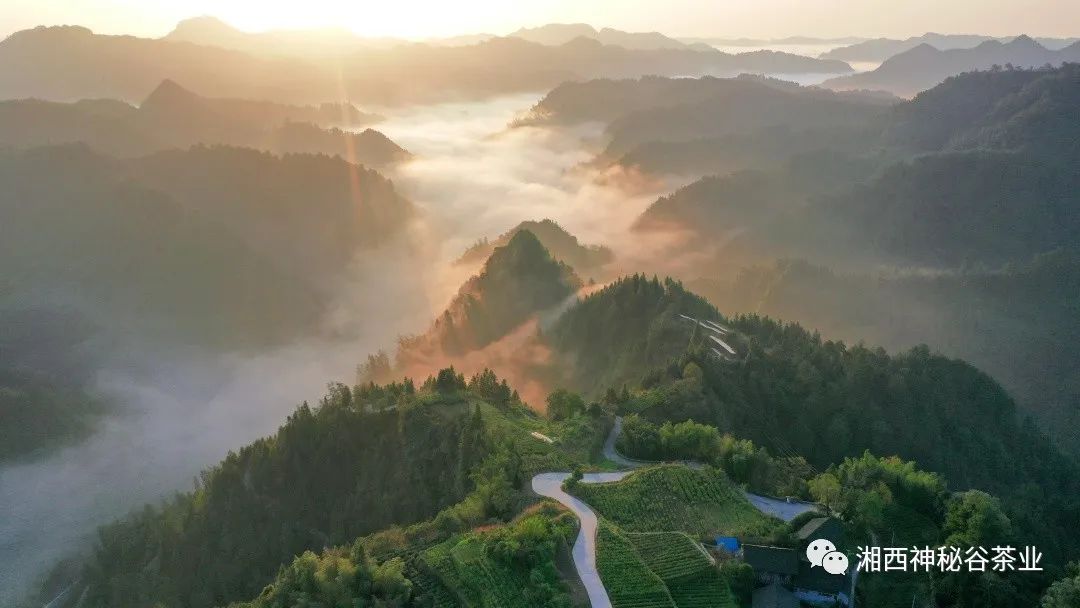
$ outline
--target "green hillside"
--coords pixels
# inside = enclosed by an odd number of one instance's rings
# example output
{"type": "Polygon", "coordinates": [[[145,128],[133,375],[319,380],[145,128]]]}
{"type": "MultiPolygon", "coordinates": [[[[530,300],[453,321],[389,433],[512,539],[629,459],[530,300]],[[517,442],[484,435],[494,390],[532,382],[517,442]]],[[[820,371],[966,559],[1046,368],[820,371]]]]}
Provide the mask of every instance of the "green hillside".
{"type": "Polygon", "coordinates": [[[679,533],[661,533],[641,534],[625,533],[617,526],[602,519],[598,533],[597,568],[615,608],[733,608],[738,605],[732,595],[726,580],[716,567],[690,537],[679,533]]]}
{"type": "Polygon", "coordinates": [[[720,534],[744,537],[768,537],[783,527],[782,523],[766,516],[752,506],[722,471],[712,468],[692,469],[682,465],[662,465],[635,472],[620,482],[600,484],[575,484],[571,492],[588,504],[601,516],[609,520],[627,532],[683,532],[696,536],[720,534]]]}
{"type": "Polygon", "coordinates": [[[567,553],[577,534],[577,521],[572,515],[546,502],[538,511],[528,513],[507,525],[487,531],[456,536],[423,552],[419,559],[422,568],[430,571],[458,600],[462,606],[481,608],[524,608],[548,606],[570,606],[567,589],[555,566],[556,552],[567,553]]]}

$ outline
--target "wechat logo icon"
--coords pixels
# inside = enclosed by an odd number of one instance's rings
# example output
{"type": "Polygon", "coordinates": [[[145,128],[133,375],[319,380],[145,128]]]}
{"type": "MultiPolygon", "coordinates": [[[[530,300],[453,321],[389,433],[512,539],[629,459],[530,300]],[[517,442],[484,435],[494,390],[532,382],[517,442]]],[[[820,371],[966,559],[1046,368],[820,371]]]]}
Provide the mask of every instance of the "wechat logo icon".
{"type": "Polygon", "coordinates": [[[831,541],[824,539],[817,539],[808,544],[806,551],[806,556],[812,567],[822,566],[829,574],[839,575],[846,574],[849,564],[848,556],[836,550],[835,546],[831,541]]]}

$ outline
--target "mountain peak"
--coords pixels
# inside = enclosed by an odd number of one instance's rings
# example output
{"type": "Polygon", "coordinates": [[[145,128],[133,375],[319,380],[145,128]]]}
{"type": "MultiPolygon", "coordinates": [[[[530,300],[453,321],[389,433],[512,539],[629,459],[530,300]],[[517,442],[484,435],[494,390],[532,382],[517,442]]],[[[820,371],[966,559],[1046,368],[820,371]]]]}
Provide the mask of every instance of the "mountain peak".
{"type": "Polygon", "coordinates": [[[496,248],[492,255],[485,264],[485,272],[505,264],[509,264],[515,267],[531,265],[535,263],[556,263],[550,253],[543,245],[537,236],[531,230],[523,229],[517,231],[504,246],[496,248]]]}
{"type": "Polygon", "coordinates": [[[152,109],[166,107],[172,107],[178,104],[184,104],[199,103],[202,98],[196,94],[186,89],[171,79],[165,79],[150,93],[140,106],[141,109],[152,109]]]}
{"type": "Polygon", "coordinates": [[[181,39],[202,38],[224,35],[234,35],[240,33],[239,30],[218,18],[210,15],[204,15],[183,20],[177,23],[176,27],[165,37],[171,39],[181,39]]]}
{"type": "Polygon", "coordinates": [[[1023,49],[1046,50],[1044,46],[1039,43],[1028,35],[1020,35],[1005,45],[1006,47],[1023,49]]]}

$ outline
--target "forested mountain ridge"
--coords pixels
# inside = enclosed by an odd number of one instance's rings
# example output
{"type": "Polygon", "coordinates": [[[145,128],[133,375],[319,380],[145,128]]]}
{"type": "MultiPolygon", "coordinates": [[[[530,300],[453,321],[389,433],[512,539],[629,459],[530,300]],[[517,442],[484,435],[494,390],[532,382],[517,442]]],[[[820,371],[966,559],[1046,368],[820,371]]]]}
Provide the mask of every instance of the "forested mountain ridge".
{"type": "Polygon", "coordinates": [[[579,275],[587,277],[602,271],[604,266],[613,260],[613,252],[603,245],[588,245],[580,243],[576,237],[568,232],[557,223],[549,219],[538,221],[524,221],[493,240],[483,239],[471,246],[456,260],[454,264],[467,264],[480,263],[486,260],[496,248],[506,245],[514,235],[523,230],[532,232],[554,258],[565,263],[579,275]]]}
{"type": "Polygon", "coordinates": [[[520,230],[513,235],[505,246],[497,247],[484,265],[483,270],[463,284],[458,294],[435,324],[435,329],[444,336],[442,344],[450,352],[459,352],[488,344],[526,320],[530,315],[559,304],[582,286],[581,281],[569,266],[552,258],[536,236],[530,230],[520,230]],[[454,336],[462,340],[459,345],[454,345],[454,336]]]}
{"type": "Polygon", "coordinates": [[[233,453],[201,475],[194,490],[145,508],[103,528],[78,584],[86,606],[155,605],[170,607],[209,608],[249,600],[256,606],[291,605],[306,598],[343,594],[348,606],[354,598],[382,598],[388,606],[427,606],[449,594],[425,563],[439,558],[425,550],[478,533],[504,553],[491,565],[528,576],[535,567],[552,588],[545,590],[535,578],[530,592],[537,598],[561,595],[566,587],[554,569],[555,550],[571,540],[575,526],[553,508],[530,509],[505,528],[490,525],[512,519],[534,500],[526,494],[529,478],[537,472],[592,460],[603,440],[604,421],[590,416],[554,424],[529,411],[494,373],[487,369],[467,380],[449,367],[416,386],[411,379],[379,385],[330,385],[328,394],[314,407],[302,404],[273,436],[261,439],[233,453]],[[554,445],[536,440],[528,434],[538,430],[566,439],[554,445]],[[532,559],[508,559],[519,551],[539,551],[532,559]],[[556,518],[564,529],[552,530],[548,518],[556,518]],[[319,585],[309,578],[318,570],[319,585]]]}
{"type": "Polygon", "coordinates": [[[645,228],[650,218],[662,218],[707,236],[735,227],[752,228],[750,235],[783,247],[773,255],[841,260],[856,252],[858,260],[949,268],[965,262],[993,265],[1025,259],[1036,253],[1077,245],[1078,228],[1071,221],[1078,175],[1072,107],[1080,89],[1077,65],[1052,70],[979,72],[961,75],[891,110],[866,127],[865,136],[878,129],[880,134],[859,144],[848,132],[820,142],[824,147],[776,161],[759,181],[761,190],[772,190],[770,209],[754,206],[745,217],[737,209],[747,194],[729,195],[748,178],[737,174],[709,177],[658,201],[644,213],[637,226],[645,228]]]}
{"type": "Polygon", "coordinates": [[[126,161],[99,155],[79,145],[2,153],[0,167],[7,189],[0,199],[5,221],[1,229],[6,254],[0,262],[11,283],[4,286],[3,300],[27,306],[43,304],[42,294],[50,294],[99,323],[123,321],[128,327],[143,326],[147,338],[162,332],[182,333],[187,343],[211,345],[225,349],[277,343],[313,326],[322,314],[319,293],[330,294],[358,251],[374,247],[401,231],[413,212],[411,204],[394,191],[393,184],[373,171],[325,156],[293,155],[281,158],[251,149],[198,147],[126,161]],[[282,239],[301,244],[289,253],[279,248],[282,239]]]}
{"type": "Polygon", "coordinates": [[[635,412],[656,422],[692,420],[711,424],[769,449],[774,454],[804,456],[811,466],[821,468],[867,451],[917,461],[924,469],[941,473],[954,489],[982,489],[1001,497],[1016,525],[1059,557],[1075,556],[1080,549],[1066,532],[1080,516],[1080,467],[1054,447],[1030,421],[1022,418],[1012,398],[991,378],[963,361],[934,354],[924,345],[891,356],[881,349],[830,341],[799,326],[751,315],[725,319],[709,304],[674,281],[635,276],[621,280],[589,296],[570,310],[545,334],[574,387],[597,396],[612,385],[640,386],[644,391],[626,397],[610,391],[603,399],[614,401],[623,412],[635,412]],[[723,361],[710,352],[703,336],[682,314],[700,319],[718,320],[735,331],[727,340],[738,351],[737,361],[723,361]]]}
{"type": "MultiPolygon", "coordinates": [[[[891,99],[854,92],[834,92],[769,78],[744,74],[735,78],[720,78],[709,76],[698,78],[671,78],[659,76],[645,76],[634,79],[598,79],[581,82],[564,82],[550,91],[514,124],[521,125],[555,125],[594,121],[609,123],[626,118],[637,112],[672,110],[706,104],[717,116],[724,117],[727,111],[738,117],[745,107],[737,105],[730,110],[725,106],[757,100],[775,104],[793,101],[792,96],[809,104],[853,104],[840,106],[859,109],[863,106],[883,108],[891,104],[891,99]]],[[[770,119],[776,122],[777,116],[770,114],[770,119]]],[[[671,121],[675,117],[664,115],[671,121]]]]}
{"type": "Polygon", "coordinates": [[[79,142],[106,153],[124,157],[134,157],[171,148],[185,148],[195,145],[223,144],[257,148],[277,153],[318,153],[340,156],[354,163],[381,166],[408,159],[410,155],[383,135],[369,128],[361,132],[343,131],[338,126],[350,128],[374,122],[379,117],[363,113],[349,103],[300,106],[244,99],[202,97],[169,80],[164,80],[138,107],[116,100],[102,99],[63,103],[31,99],[0,102],[0,145],[21,148],[79,142]]]}
{"type": "Polygon", "coordinates": [[[996,271],[971,270],[933,275],[843,274],[796,259],[746,268],[732,281],[700,280],[689,283],[697,291],[725,310],[757,313],[783,319],[797,319],[806,326],[853,343],[862,341],[883,346],[891,351],[907,349],[919,343],[933,344],[936,349],[971,362],[1000,382],[1064,450],[1075,455],[1080,442],[1076,403],[1080,404],[1071,362],[1077,357],[1074,335],[1078,333],[1078,300],[1068,295],[1080,289],[1080,264],[1073,253],[1057,252],[996,271]]]}
{"type": "Polygon", "coordinates": [[[420,391],[410,381],[381,387],[334,387],[315,409],[303,404],[274,435],[230,454],[220,465],[204,472],[194,492],[179,495],[159,507],[149,507],[101,530],[98,544],[84,574],[87,606],[139,605],[145,602],[172,607],[208,608],[257,595],[284,563],[306,550],[339,545],[393,524],[408,524],[424,520],[461,499],[474,487],[470,475],[493,449],[482,420],[464,398],[453,392],[420,391]]]}
{"type": "MultiPolygon", "coordinates": [[[[637,276],[622,279],[579,301],[536,338],[551,347],[558,378],[600,400],[557,414],[566,418],[547,429],[525,410],[508,385],[486,370],[467,381],[452,369],[442,370],[418,388],[410,381],[385,385],[334,386],[317,409],[301,407],[274,437],[254,443],[206,474],[196,491],[101,530],[101,541],[83,577],[89,606],[123,604],[128,597],[149,598],[166,606],[202,607],[253,598],[253,606],[333,595],[380,598],[394,605],[422,605],[447,592],[447,581],[472,589],[461,568],[489,568],[487,576],[519,576],[535,567],[545,584],[530,591],[552,599],[565,592],[553,567],[556,548],[572,534],[539,521],[525,524],[532,510],[508,526],[466,531],[481,522],[511,518],[525,502],[519,490],[532,473],[594,461],[606,411],[635,414],[647,424],[704,422],[749,441],[723,440],[732,451],[717,462],[741,482],[820,495],[853,518],[871,516],[857,501],[855,468],[914,466],[862,454],[865,450],[916,459],[924,469],[939,472],[954,490],[981,488],[997,493],[1018,537],[1039,546],[1052,573],[1077,550],[1068,531],[1080,511],[1080,479],[1074,463],[1062,457],[1035,428],[1018,420],[1013,402],[989,377],[960,361],[933,354],[924,346],[892,357],[881,350],[828,341],[799,327],[753,316],[726,318],[678,282],[637,276]],[[728,324],[737,355],[732,361],[715,358],[685,315],[728,324]],[[436,519],[351,540],[392,522],[420,521],[443,509],[436,519]],[[499,561],[510,546],[529,552],[529,559],[499,561]],[[317,571],[340,573],[313,587],[308,579],[317,571]],[[552,442],[527,434],[535,428],[552,442]],[[334,545],[320,555],[302,553],[334,545]],[[829,491],[829,475],[841,487],[829,491]]],[[[523,252],[544,251],[532,235],[523,230],[510,241],[523,252]]],[[[905,506],[913,495],[890,484],[890,500],[905,506]]],[[[889,509],[877,520],[852,522],[879,530],[895,514],[889,509]]],[[[928,509],[942,518],[947,497],[942,490],[928,509]]],[[[955,501],[978,500],[978,494],[960,493],[955,501]]],[[[695,429],[679,426],[689,440],[695,429]]]]}

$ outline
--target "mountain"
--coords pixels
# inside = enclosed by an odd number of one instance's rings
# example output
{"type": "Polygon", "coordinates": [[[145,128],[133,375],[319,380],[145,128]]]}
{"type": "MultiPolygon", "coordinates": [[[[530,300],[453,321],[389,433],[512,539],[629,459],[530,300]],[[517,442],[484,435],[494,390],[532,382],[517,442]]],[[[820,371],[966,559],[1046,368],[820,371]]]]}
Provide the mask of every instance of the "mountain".
{"type": "Polygon", "coordinates": [[[266,134],[263,146],[258,146],[280,154],[302,153],[338,156],[352,163],[374,167],[382,167],[409,160],[412,155],[379,131],[369,128],[359,132],[345,131],[337,128],[323,129],[312,123],[300,122],[287,122],[266,134]]]}
{"type": "Polygon", "coordinates": [[[34,307],[62,305],[74,308],[96,323],[141,330],[144,337],[181,335],[184,343],[230,348],[272,345],[314,327],[328,294],[333,293],[356,252],[375,246],[399,232],[411,214],[411,205],[395,192],[391,183],[374,172],[328,157],[293,155],[281,158],[249,149],[199,147],[122,161],[96,154],[80,145],[4,153],[0,158],[0,171],[8,188],[0,200],[4,216],[3,301],[34,307]],[[284,251],[281,242],[296,245],[284,251]]]}
{"type": "Polygon", "coordinates": [[[308,100],[334,98],[330,86],[315,83],[326,82],[327,75],[316,68],[301,61],[281,58],[262,59],[231,50],[188,43],[123,36],[98,35],[86,28],[75,26],[38,27],[17,32],[0,42],[0,98],[37,98],[62,101],[86,98],[113,98],[129,101],[138,100],[164,80],[169,79],[185,83],[197,90],[213,90],[217,94],[228,97],[294,100],[298,99],[280,88],[291,80],[296,83],[291,89],[301,86],[309,89],[308,100]]]}
{"type": "Polygon", "coordinates": [[[638,145],[649,142],[690,141],[713,137],[744,135],[768,127],[784,127],[794,129],[820,128],[865,122],[884,111],[889,103],[879,98],[847,93],[840,94],[772,79],[743,76],[727,79],[704,77],[699,79],[651,77],[619,80],[598,80],[563,84],[551,91],[514,124],[519,125],[571,124],[590,121],[606,121],[609,144],[602,157],[614,161],[638,145]]]}
{"type": "Polygon", "coordinates": [[[788,319],[851,343],[865,341],[897,352],[923,343],[932,344],[946,354],[966,360],[992,375],[1017,401],[1021,409],[1050,431],[1055,443],[1072,456],[1080,454],[1079,424],[1080,398],[1070,365],[1079,355],[1070,337],[1079,331],[1076,300],[1066,295],[1080,289],[1080,263],[1075,254],[1059,251],[1037,257],[1030,262],[991,271],[973,269],[932,275],[913,273],[840,273],[801,260],[786,260],[747,267],[731,280],[712,278],[693,281],[689,285],[724,310],[788,319]]]}
{"type": "Polygon", "coordinates": [[[738,244],[760,250],[773,246],[775,255],[825,259],[847,265],[855,261],[952,269],[966,262],[996,266],[1060,247],[1075,248],[1079,229],[1070,219],[1080,176],[1075,169],[1080,153],[1076,148],[1072,112],[1078,91],[1075,65],[1051,70],[966,73],[882,114],[867,125],[879,135],[866,137],[862,146],[844,137],[836,139],[842,146],[795,155],[754,179],[739,174],[712,176],[660,200],[642,215],[638,228],[678,225],[708,238],[736,228],[745,231],[738,244]]]}
{"type": "Polygon", "coordinates": [[[1076,144],[1078,124],[1071,112],[1080,94],[1077,80],[1080,76],[1080,66],[1067,65],[1055,70],[1023,70],[971,73],[949,79],[937,87],[919,95],[910,103],[899,105],[887,121],[882,138],[885,144],[912,151],[993,149],[1021,151],[1039,156],[1046,161],[1067,165],[1080,157],[1076,144]]]}
{"type": "Polygon", "coordinates": [[[674,141],[645,141],[632,147],[620,156],[617,149],[604,154],[600,161],[640,174],[656,176],[665,175],[689,176],[695,178],[755,170],[780,170],[792,157],[804,157],[820,152],[856,154],[866,149],[866,142],[877,136],[879,130],[871,124],[861,124],[856,120],[853,124],[829,127],[795,126],[780,125],[763,127],[721,135],[674,141]]]}
{"type": "Polygon", "coordinates": [[[671,49],[687,49],[691,46],[657,32],[626,32],[610,28],[603,28],[599,31],[587,24],[549,24],[532,28],[522,28],[508,35],[548,46],[559,46],[580,38],[595,40],[605,45],[619,46],[627,49],[642,50],[671,49]]]}
{"type": "Polygon", "coordinates": [[[86,320],[68,311],[38,310],[0,305],[0,413],[0,464],[32,459],[85,438],[96,428],[100,418],[110,411],[107,401],[90,389],[93,377],[89,340],[94,330],[86,320]]]}
{"type": "MultiPolygon", "coordinates": [[[[304,552],[351,542],[359,537],[393,525],[407,525],[425,520],[462,499],[481,485],[480,465],[493,450],[494,437],[463,394],[437,392],[433,387],[418,389],[409,382],[380,387],[348,388],[338,384],[315,408],[303,403],[275,434],[229,454],[221,464],[204,472],[194,489],[103,528],[82,576],[85,606],[139,605],[148,600],[159,606],[207,608],[257,596],[283,565],[304,552]]],[[[480,500],[471,512],[458,510],[478,522],[494,513],[480,500]]]]}
{"type": "MultiPolygon", "coordinates": [[[[780,543],[794,530],[751,510],[737,484],[747,483],[760,492],[814,497],[835,510],[852,542],[894,528],[899,543],[961,541],[960,533],[978,534],[970,542],[1022,541],[1037,544],[1052,577],[1080,550],[1069,531],[1080,508],[1077,465],[1058,454],[1040,433],[1018,419],[1011,399],[994,381],[964,362],[936,355],[923,346],[898,354],[826,340],[800,327],[754,316],[726,318],[676,281],[633,276],[615,282],[573,305],[536,339],[548,343],[564,378],[601,399],[560,421],[531,415],[489,369],[467,380],[449,367],[418,386],[412,381],[346,387],[335,383],[317,407],[300,406],[275,435],[246,446],[203,474],[195,490],[134,513],[102,529],[78,583],[84,606],[105,606],[152,601],[155,605],[200,608],[240,602],[255,608],[313,600],[418,605],[484,605],[502,597],[500,605],[566,605],[572,585],[555,565],[567,555],[574,528],[560,508],[542,500],[538,507],[528,489],[532,474],[601,464],[600,448],[612,413],[625,415],[636,446],[651,437],[677,458],[699,457],[714,466],[698,469],[668,464],[633,476],[630,483],[581,488],[572,479],[565,490],[591,502],[601,518],[600,561],[613,534],[626,543],[623,560],[641,559],[630,535],[675,530],[668,518],[699,532],[716,528],[701,512],[744,513],[739,525],[772,530],[780,543]],[[710,354],[696,325],[681,314],[728,324],[739,360],[721,360],[710,354]],[[920,459],[877,458],[870,450],[920,459]],[[662,506],[641,496],[665,496],[662,506]]],[[[1051,580],[1000,576],[992,588],[1023,605],[1051,580]]],[[[540,261],[539,242],[522,231],[505,248],[540,261]]],[[[944,575],[934,581],[940,593],[955,593],[965,582],[944,575]]],[[[725,598],[738,578],[721,568],[717,592],[725,598]]],[[[619,598],[622,587],[608,574],[603,583],[619,598]]],[[[871,600],[881,591],[863,587],[871,600]]]]}
{"type": "MultiPolygon", "coordinates": [[[[881,38],[860,41],[822,53],[819,57],[849,62],[869,62],[880,63],[894,56],[912,49],[924,43],[942,51],[956,49],[970,49],[988,41],[1007,42],[1013,38],[992,37],[983,35],[926,33],[920,36],[915,36],[901,40],[897,39],[881,38]]],[[[1077,39],[1055,38],[1040,38],[1035,39],[1041,46],[1057,50],[1077,42],[1077,39]]]]}
{"type": "Polygon", "coordinates": [[[527,231],[533,234],[555,259],[565,263],[581,276],[588,276],[592,273],[601,272],[604,266],[613,260],[613,253],[609,248],[598,245],[586,245],[579,243],[578,239],[552,220],[546,219],[539,221],[524,221],[492,241],[484,239],[469,247],[455,263],[460,264],[477,264],[487,260],[495,249],[506,245],[518,232],[527,231]]]}
{"type": "Polygon", "coordinates": [[[272,54],[254,55],[235,50],[174,40],[98,35],[82,27],[57,27],[18,31],[0,43],[0,97],[63,100],[104,97],[134,101],[168,78],[197,91],[210,91],[227,98],[268,99],[284,103],[313,103],[332,98],[389,105],[463,98],[475,99],[497,94],[551,88],[566,80],[606,77],[635,77],[647,74],[737,73],[745,71],[790,73],[807,72],[843,74],[851,71],[847,64],[781,53],[761,52],[732,55],[715,51],[702,52],[692,49],[627,49],[580,38],[552,48],[517,38],[497,38],[470,45],[450,47],[414,43],[390,48],[368,48],[347,54],[331,68],[321,62],[272,54]]]}
{"type": "MultiPolygon", "coordinates": [[[[976,363],[994,375],[1067,451],[1075,452],[1077,444],[1071,433],[1059,431],[1074,419],[1075,401],[1068,372],[1045,373],[1071,358],[1070,347],[1054,337],[1073,333],[1068,292],[1074,271],[1069,263],[1048,263],[1046,257],[1070,259],[1080,245],[1080,228],[1074,220],[1079,180],[1074,111],[1079,92],[1076,65],[1049,70],[963,73],[896,107],[867,126],[858,143],[846,137],[817,149],[792,138],[795,154],[759,170],[742,170],[705,177],[655,202],[636,222],[636,230],[677,230],[687,237],[686,251],[708,260],[682,273],[687,280],[702,277],[710,298],[728,310],[777,314],[855,341],[864,340],[894,348],[909,348],[916,339],[976,363]],[[788,263],[771,272],[739,270],[745,266],[771,268],[777,258],[806,259],[813,268],[788,263]],[[884,268],[910,278],[889,280],[884,268]]],[[[781,146],[784,133],[773,133],[781,146]]]]}
{"type": "Polygon", "coordinates": [[[333,125],[353,127],[377,120],[377,116],[363,113],[350,104],[327,103],[317,106],[298,106],[239,99],[211,98],[198,95],[166,79],[137,108],[117,100],[87,100],[71,103],[19,100],[0,102],[0,144],[18,148],[80,142],[109,154],[130,157],[170,148],[184,148],[198,144],[225,144],[258,148],[278,153],[318,153],[341,156],[357,163],[381,166],[408,159],[408,153],[381,134],[370,129],[357,133],[342,131],[333,125]]]}
{"type": "Polygon", "coordinates": [[[866,452],[895,454],[918,462],[926,470],[939,472],[954,489],[979,489],[999,495],[1014,525],[1062,558],[1080,551],[1076,540],[1061,535],[1080,512],[1076,498],[1080,485],[1080,467],[1051,445],[1047,437],[1019,415],[1014,399],[991,378],[965,362],[935,354],[924,345],[891,355],[880,348],[846,345],[794,325],[753,315],[724,318],[713,307],[675,281],[636,276],[624,278],[588,296],[565,313],[544,335],[563,365],[560,370],[574,386],[599,397],[608,386],[640,386],[643,390],[620,397],[613,391],[602,398],[613,401],[623,414],[635,413],[656,423],[693,421],[710,424],[766,447],[772,454],[800,455],[817,470],[866,452]],[[732,331],[724,338],[736,349],[737,361],[726,361],[711,354],[706,333],[682,316],[719,321],[732,331]]]}
{"type": "Polygon", "coordinates": [[[169,41],[186,42],[202,46],[211,46],[240,51],[254,55],[294,57],[312,60],[340,57],[369,48],[382,48],[405,44],[404,41],[392,39],[369,39],[358,37],[347,30],[330,28],[310,30],[281,30],[252,33],[242,31],[212,16],[201,16],[180,21],[163,39],[169,41]]]}
{"type": "Polygon", "coordinates": [[[570,266],[554,259],[530,230],[519,230],[503,245],[495,248],[484,264],[482,270],[463,284],[458,293],[426,334],[402,342],[402,348],[398,355],[400,364],[421,356],[429,356],[432,350],[454,356],[482,348],[503,337],[538,313],[561,304],[583,285],[570,266]]]}
{"type": "Polygon", "coordinates": [[[687,141],[743,134],[766,128],[787,128],[792,130],[815,129],[861,125],[885,112],[888,106],[875,99],[831,95],[818,89],[797,87],[783,88],[750,80],[734,80],[729,90],[721,90],[701,101],[676,105],[670,104],[631,112],[611,122],[606,132],[611,140],[601,157],[615,159],[643,143],[662,141],[687,141]]]}
{"type": "Polygon", "coordinates": [[[1018,68],[1033,68],[1047,65],[1056,66],[1069,62],[1080,61],[1080,42],[1056,51],[1047,49],[1028,36],[1020,36],[1007,43],[991,40],[969,49],[940,50],[928,44],[923,43],[888,59],[873,71],[830,79],[824,82],[822,86],[839,90],[862,89],[882,89],[901,96],[910,97],[921,91],[929,89],[951,76],[971,71],[991,69],[995,66],[1014,66],[1018,68]]]}

